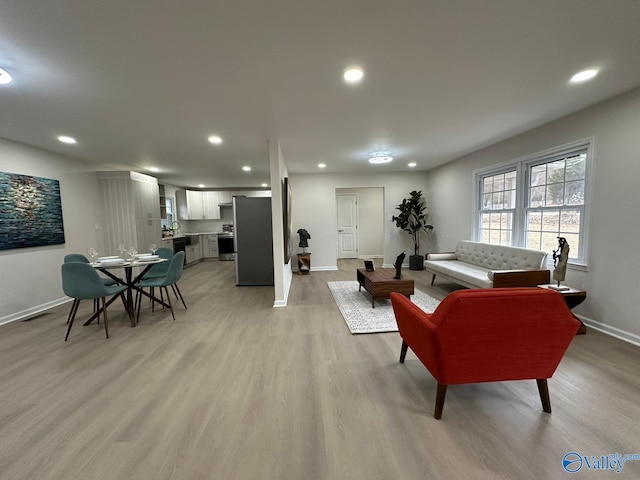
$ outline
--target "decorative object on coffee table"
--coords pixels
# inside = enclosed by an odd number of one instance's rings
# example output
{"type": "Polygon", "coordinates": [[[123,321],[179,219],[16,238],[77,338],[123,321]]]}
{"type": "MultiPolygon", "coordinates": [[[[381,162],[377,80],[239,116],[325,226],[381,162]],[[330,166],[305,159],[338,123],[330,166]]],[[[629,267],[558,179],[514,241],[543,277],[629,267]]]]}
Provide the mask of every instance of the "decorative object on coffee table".
{"type": "Polygon", "coordinates": [[[404,250],[396,259],[394,266],[396,270],[396,274],[394,278],[395,279],[400,279],[402,278],[401,271],[402,265],[406,256],[404,250]]]}
{"type": "Polygon", "coordinates": [[[561,286],[560,282],[565,280],[568,259],[570,247],[565,237],[557,237],[559,245],[557,249],[553,251],[554,268],[552,278],[557,281],[557,285],[549,287],[550,288],[559,291],[569,290],[569,287],[561,286]]]}
{"type": "Polygon", "coordinates": [[[419,253],[420,244],[419,243],[421,232],[429,233],[435,228],[427,223],[426,205],[422,197],[422,191],[414,191],[411,191],[408,198],[403,199],[401,203],[395,207],[401,212],[396,216],[391,217],[397,227],[407,232],[411,235],[414,245],[414,254],[410,256],[410,270],[423,270],[424,266],[424,258],[419,253]]]}

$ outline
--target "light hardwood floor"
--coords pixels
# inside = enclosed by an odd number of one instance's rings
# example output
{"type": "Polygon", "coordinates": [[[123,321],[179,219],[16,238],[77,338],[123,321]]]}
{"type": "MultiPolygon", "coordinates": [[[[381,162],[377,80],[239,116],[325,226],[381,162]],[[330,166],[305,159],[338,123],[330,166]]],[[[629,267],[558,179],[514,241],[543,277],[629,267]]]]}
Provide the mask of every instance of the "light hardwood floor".
{"type": "MultiPolygon", "coordinates": [[[[551,479],[567,477],[561,458],[569,451],[598,456],[614,453],[640,453],[640,349],[592,330],[576,338],[549,385],[553,414],[543,413],[534,381],[450,386],[442,420],[433,419],[436,382],[410,351],[405,364],[398,363],[401,342],[397,333],[350,335],[325,283],[330,280],[354,280],[359,261],[340,261],[340,270],[293,277],[288,307],[273,309],[273,290],[269,287],[235,287],[232,262],[204,262],[187,269],[180,284],[189,310],[177,305],[175,323],[167,311],[151,312],[146,303],[138,327],[131,328],[120,303],[110,308],[110,339],[105,339],[102,326],[74,325],[68,343],[63,341],[69,304],[33,319],[0,327],[0,474],[1,480],[226,479],[551,479]]],[[[448,285],[429,286],[426,272],[403,272],[417,281],[417,287],[441,299],[452,287],[448,285]]],[[[640,478],[640,462],[627,461],[621,478],[640,478]]],[[[88,316],[92,302],[85,301],[78,319],[88,316]]]]}

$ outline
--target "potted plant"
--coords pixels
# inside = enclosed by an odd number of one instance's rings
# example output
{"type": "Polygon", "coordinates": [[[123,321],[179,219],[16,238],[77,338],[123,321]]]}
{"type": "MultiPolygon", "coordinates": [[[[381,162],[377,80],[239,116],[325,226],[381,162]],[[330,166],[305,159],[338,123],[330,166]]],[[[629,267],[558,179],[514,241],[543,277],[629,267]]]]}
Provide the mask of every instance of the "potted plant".
{"type": "Polygon", "coordinates": [[[416,191],[414,190],[395,208],[401,212],[396,216],[391,217],[397,227],[407,232],[411,235],[414,245],[414,255],[409,256],[410,270],[423,270],[424,266],[424,259],[419,253],[419,248],[420,234],[422,231],[429,233],[434,227],[426,223],[427,213],[425,215],[426,205],[422,197],[422,191],[416,191]]]}

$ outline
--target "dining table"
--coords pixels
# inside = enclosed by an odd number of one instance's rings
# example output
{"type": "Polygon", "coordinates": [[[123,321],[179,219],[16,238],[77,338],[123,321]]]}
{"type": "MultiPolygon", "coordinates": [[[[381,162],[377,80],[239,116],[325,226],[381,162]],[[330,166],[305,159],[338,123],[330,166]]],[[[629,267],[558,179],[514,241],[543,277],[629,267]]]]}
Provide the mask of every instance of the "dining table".
{"type": "MultiPolygon", "coordinates": [[[[127,287],[125,298],[125,307],[129,316],[131,327],[136,327],[136,318],[133,291],[135,291],[151,299],[166,308],[170,308],[170,305],[155,296],[148,293],[141,288],[137,287],[137,283],[141,280],[153,265],[163,263],[168,261],[168,259],[158,258],[149,261],[141,259],[124,260],[121,262],[101,262],[99,261],[90,263],[93,267],[118,283],[127,287]],[[124,278],[115,274],[116,270],[124,270],[124,278]],[[134,277],[133,272],[134,268],[140,268],[141,270],[134,277]]],[[[98,311],[84,323],[85,326],[97,319],[101,311],[98,311]]],[[[115,296],[107,302],[106,306],[109,306],[119,296],[115,296]]]]}

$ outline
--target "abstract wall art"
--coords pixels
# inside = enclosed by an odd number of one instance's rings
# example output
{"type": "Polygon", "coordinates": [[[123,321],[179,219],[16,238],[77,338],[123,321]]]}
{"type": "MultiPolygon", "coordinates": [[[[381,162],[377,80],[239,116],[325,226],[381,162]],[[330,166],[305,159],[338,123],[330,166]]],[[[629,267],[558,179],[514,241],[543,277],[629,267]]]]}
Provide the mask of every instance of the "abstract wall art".
{"type": "Polygon", "coordinates": [[[0,250],[63,244],[65,241],[59,181],[45,178],[0,172],[0,250]]]}

